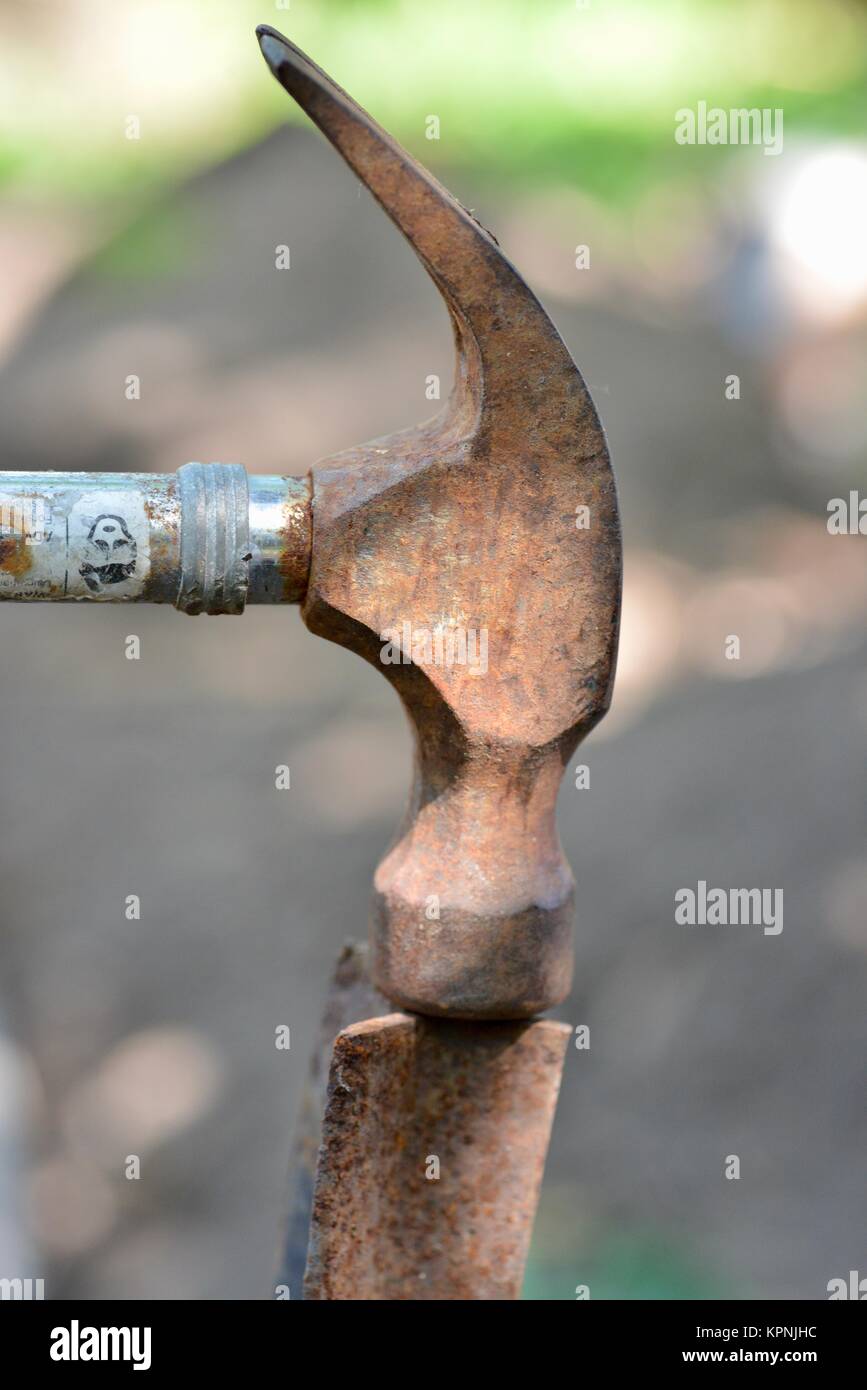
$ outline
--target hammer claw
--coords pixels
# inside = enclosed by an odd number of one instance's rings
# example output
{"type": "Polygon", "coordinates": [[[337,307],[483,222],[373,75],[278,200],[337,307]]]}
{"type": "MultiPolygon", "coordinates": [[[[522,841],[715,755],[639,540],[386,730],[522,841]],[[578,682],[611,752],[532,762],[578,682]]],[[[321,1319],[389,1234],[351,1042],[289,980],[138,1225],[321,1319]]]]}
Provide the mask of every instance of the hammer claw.
{"type": "MultiPolygon", "coordinates": [[[[453,318],[458,356],[455,383],[459,396],[468,388],[473,401],[472,429],[479,430],[484,415],[499,417],[498,381],[505,390],[513,387],[515,367],[509,354],[520,351],[529,389],[537,366],[545,371],[538,378],[538,390],[550,392],[556,362],[574,390],[581,378],[548,316],[490,232],[454,198],[446,188],[391,137],[362,107],[298,48],[269,25],[256,29],[262,52],[273,75],[316,124],[368,188],[410,244],[435,283],[453,318]]],[[[593,414],[592,402],[584,390],[583,410],[593,414]]]]}

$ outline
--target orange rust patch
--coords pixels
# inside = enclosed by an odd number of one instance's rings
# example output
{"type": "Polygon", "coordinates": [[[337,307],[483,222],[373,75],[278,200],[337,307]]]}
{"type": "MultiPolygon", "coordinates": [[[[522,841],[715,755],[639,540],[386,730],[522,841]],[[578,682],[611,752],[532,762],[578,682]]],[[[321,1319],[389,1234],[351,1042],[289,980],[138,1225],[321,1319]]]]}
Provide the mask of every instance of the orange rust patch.
{"type": "Polygon", "coordinates": [[[21,578],[31,569],[33,560],[32,550],[21,537],[0,538],[0,570],[17,578],[21,578]]]}
{"type": "Polygon", "coordinates": [[[290,480],[304,487],[303,496],[295,489],[283,507],[283,525],[280,532],[281,546],[277,566],[283,581],[283,602],[301,602],[306,591],[312,544],[312,521],[309,494],[309,482],[305,479],[290,480]]]}

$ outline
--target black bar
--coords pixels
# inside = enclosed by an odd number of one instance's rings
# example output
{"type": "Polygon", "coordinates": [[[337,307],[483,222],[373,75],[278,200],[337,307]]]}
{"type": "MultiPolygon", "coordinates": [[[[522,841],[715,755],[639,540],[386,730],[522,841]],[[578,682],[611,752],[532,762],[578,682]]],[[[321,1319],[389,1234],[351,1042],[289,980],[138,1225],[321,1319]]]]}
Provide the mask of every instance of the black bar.
{"type": "MultiPolygon", "coordinates": [[[[377,1320],[349,1324],[355,1334],[351,1341],[322,1340],[323,1331],[347,1329],[345,1309],[314,1312],[310,1303],[277,1302],[5,1302],[0,1305],[0,1336],[6,1366],[14,1365],[19,1376],[35,1371],[66,1376],[108,1369],[113,1375],[134,1374],[134,1366],[156,1380],[186,1372],[219,1374],[221,1378],[271,1367],[290,1378],[317,1384],[326,1366],[331,1379],[338,1349],[344,1347],[360,1369],[360,1336],[372,1350],[384,1330],[377,1320]],[[105,1359],[89,1359],[95,1350],[105,1359]]],[[[548,1326],[541,1348],[548,1367],[544,1379],[561,1378],[566,1366],[584,1381],[591,1367],[597,1375],[638,1370],[653,1374],[689,1366],[761,1364],[771,1369],[801,1364],[825,1372],[859,1365],[865,1330],[863,1311],[837,1302],[686,1302],[578,1301],[548,1326]]],[[[527,1305],[511,1306],[507,1331],[485,1320],[467,1329],[466,1351],[474,1350],[490,1380],[499,1355],[512,1357],[533,1316],[527,1305]]],[[[425,1357],[423,1379],[436,1379],[436,1365],[425,1357]]],[[[446,1356],[439,1373],[451,1379],[450,1356],[446,1356]]],[[[442,1328],[443,1309],[436,1315],[431,1327],[442,1328]]],[[[389,1343],[402,1330],[391,1321],[389,1343]]],[[[467,1371],[467,1354],[461,1353],[461,1367],[467,1371]]]]}

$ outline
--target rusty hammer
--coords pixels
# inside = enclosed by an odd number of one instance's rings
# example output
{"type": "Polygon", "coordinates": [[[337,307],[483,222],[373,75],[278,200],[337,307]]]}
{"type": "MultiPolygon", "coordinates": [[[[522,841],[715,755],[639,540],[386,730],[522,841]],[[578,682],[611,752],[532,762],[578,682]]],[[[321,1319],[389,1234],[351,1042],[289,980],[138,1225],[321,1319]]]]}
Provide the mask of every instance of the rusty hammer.
{"type": "Polygon", "coordinates": [[[563,770],[577,745],[609,707],[615,661],[621,588],[621,549],[615,487],[604,434],[586,385],[553,323],[490,233],[314,63],[268,25],[257,30],[263,55],[278,81],[308,113],[406,237],[445,301],[453,326],[456,355],[454,388],[444,411],[429,422],[323,460],[312,469],[313,555],[302,613],[310,630],[350,648],[380,668],[398,691],[415,733],[415,777],[404,822],[376,873],[371,933],[373,979],[386,996],[411,1011],[462,1018],[502,1019],[528,1017],[562,1001],[571,984],[574,883],[556,832],[555,805],[563,770]],[[486,660],[457,660],[473,641],[486,660]]]}
{"type": "Polygon", "coordinates": [[[317,462],[308,479],[247,477],[241,466],[186,464],[176,475],[0,474],[0,598],[170,601],[186,612],[239,613],[247,602],[298,602],[309,630],[351,649],[382,670],[402,700],[415,734],[415,776],[403,824],[376,872],[371,932],[371,977],[383,995],[404,1009],[458,1019],[528,1018],[563,1000],[571,985],[574,882],[555,829],[555,803],[564,767],[580,740],[605,713],[611,694],[620,606],[621,550],[615,488],[603,431],[583,379],[550,319],[490,233],[314,63],[268,25],[256,31],[271,72],[316,123],[406,237],[445,300],[454,331],[456,366],[452,397],[435,419],[317,462]]]}

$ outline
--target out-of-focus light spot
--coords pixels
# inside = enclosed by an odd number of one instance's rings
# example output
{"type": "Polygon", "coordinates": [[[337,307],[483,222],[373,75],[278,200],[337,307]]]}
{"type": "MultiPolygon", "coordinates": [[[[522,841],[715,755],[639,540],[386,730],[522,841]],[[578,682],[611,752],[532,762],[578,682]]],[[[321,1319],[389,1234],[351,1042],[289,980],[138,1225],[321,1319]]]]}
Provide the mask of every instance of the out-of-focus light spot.
{"type": "Polygon", "coordinates": [[[223,104],[231,103],[237,87],[237,36],[235,26],[230,27],[226,0],[219,0],[211,7],[210,24],[203,25],[196,7],[167,0],[130,0],[122,6],[103,0],[91,0],[87,5],[75,6],[61,27],[58,51],[71,55],[78,81],[89,88],[97,114],[103,118],[111,102],[116,113],[138,113],[150,133],[155,129],[169,130],[184,120],[200,120],[207,106],[218,112],[223,104]]]}
{"type": "Polygon", "coordinates": [[[567,4],[549,16],[545,28],[546,43],[543,51],[551,80],[569,95],[573,103],[585,99],[588,83],[604,103],[613,105],[613,94],[616,90],[625,109],[640,108],[650,100],[665,98],[683,65],[688,38],[678,17],[659,8],[649,10],[638,3],[620,4],[618,13],[605,12],[604,7],[591,5],[577,13],[567,4]]]}
{"type": "Polygon", "coordinates": [[[867,302],[867,152],[862,146],[836,145],[804,157],[790,178],[785,180],[772,215],[772,237],[781,257],[780,274],[793,302],[806,317],[819,321],[832,321],[848,316],[867,302]]]}
{"type": "Polygon", "coordinates": [[[792,639],[793,604],[785,586],[776,580],[748,574],[725,574],[702,581],[687,607],[686,624],[691,654],[697,666],[711,675],[748,679],[782,664],[792,639]],[[736,658],[727,657],[727,640],[733,636],[738,638],[740,655],[736,658]]]}
{"type": "MultiPolygon", "coordinates": [[[[822,518],[783,510],[768,510],[731,522],[725,551],[729,558],[721,568],[706,573],[649,552],[633,553],[626,567],[618,669],[611,710],[594,737],[614,736],[639,718],[654,699],[693,674],[712,679],[754,679],[783,670],[805,669],[861,645],[867,625],[867,547],[829,536],[822,518]],[[727,657],[727,638],[737,636],[741,650],[737,659],[727,657]]],[[[867,723],[867,676],[856,705],[867,723]]]]}
{"type": "Polygon", "coordinates": [[[824,520],[786,512],[761,515],[753,530],[747,562],[754,567],[760,559],[766,572],[785,588],[788,595],[787,610],[797,630],[798,641],[789,654],[794,664],[808,665],[860,644],[867,617],[867,552],[855,542],[829,536],[824,520]]]}
{"type": "Polygon", "coordinates": [[[684,649],[688,663],[707,675],[734,678],[761,676],[775,670],[806,668],[860,644],[867,624],[867,549],[828,534],[823,519],[784,511],[767,511],[732,524],[728,547],[733,561],[723,569],[699,580],[685,618],[684,649]],[[740,660],[726,659],[724,638],[731,633],[742,639],[740,660]]]}
{"type": "Polygon", "coordinates": [[[71,1093],[64,1110],[64,1129],[71,1144],[81,1153],[117,1172],[127,1153],[142,1154],[194,1123],[211,1108],[220,1087],[223,1071],[213,1048],[205,1037],[189,1029],[157,1028],[128,1037],[105,1058],[93,1075],[71,1093]]]}

